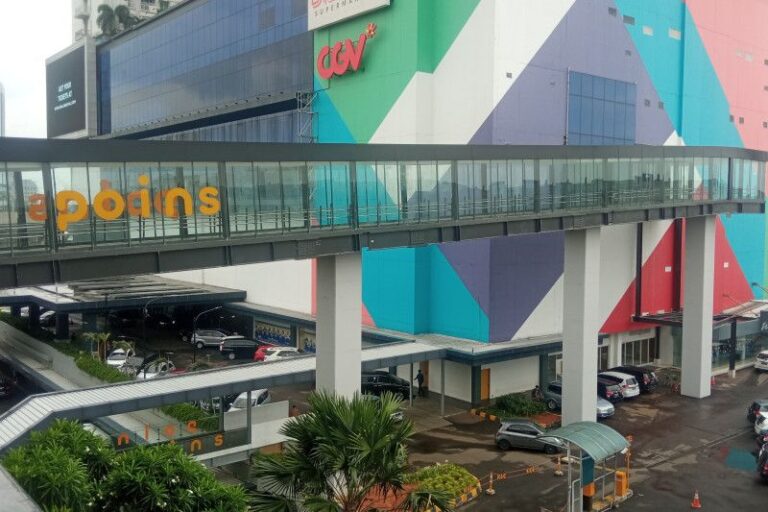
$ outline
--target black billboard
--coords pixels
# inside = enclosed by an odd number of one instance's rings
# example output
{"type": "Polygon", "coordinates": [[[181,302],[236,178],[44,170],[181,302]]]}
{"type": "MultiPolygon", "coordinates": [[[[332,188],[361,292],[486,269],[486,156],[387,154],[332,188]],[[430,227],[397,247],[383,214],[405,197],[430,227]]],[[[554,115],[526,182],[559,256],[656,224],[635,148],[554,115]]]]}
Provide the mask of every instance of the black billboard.
{"type": "Polygon", "coordinates": [[[54,61],[49,62],[46,66],[47,125],[47,137],[51,138],[86,129],[85,63],[85,47],[81,46],[54,61]]]}

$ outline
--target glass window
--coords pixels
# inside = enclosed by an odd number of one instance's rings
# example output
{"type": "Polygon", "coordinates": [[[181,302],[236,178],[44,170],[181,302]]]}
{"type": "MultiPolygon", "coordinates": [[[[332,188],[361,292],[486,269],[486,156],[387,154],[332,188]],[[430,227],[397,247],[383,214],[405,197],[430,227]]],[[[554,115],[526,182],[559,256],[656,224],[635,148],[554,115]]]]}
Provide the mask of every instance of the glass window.
{"type": "Polygon", "coordinates": [[[7,163],[6,183],[8,187],[7,202],[7,209],[10,216],[7,230],[10,249],[14,252],[34,250],[39,250],[48,246],[44,222],[47,217],[43,186],[42,168],[39,164],[7,163]]]}
{"type": "Polygon", "coordinates": [[[569,79],[568,132],[568,143],[572,145],[625,144],[635,144],[636,122],[635,104],[636,100],[636,88],[635,84],[570,71],[569,79]]]}
{"type": "Polygon", "coordinates": [[[253,164],[249,162],[227,162],[226,166],[228,187],[227,192],[227,198],[229,209],[230,233],[251,232],[256,230],[256,175],[253,169],[253,164]]]}
{"type": "Polygon", "coordinates": [[[308,207],[305,200],[304,187],[306,179],[306,165],[302,162],[282,162],[280,166],[282,181],[282,186],[283,200],[282,211],[283,217],[282,221],[284,229],[308,228],[308,207]]]}
{"type": "Polygon", "coordinates": [[[452,166],[450,162],[437,162],[438,185],[439,217],[442,218],[452,218],[453,183],[452,166]]]}
{"type": "Polygon", "coordinates": [[[282,229],[282,191],[280,175],[280,168],[278,163],[266,162],[256,162],[254,165],[256,169],[257,185],[257,229],[261,231],[282,229]]]}

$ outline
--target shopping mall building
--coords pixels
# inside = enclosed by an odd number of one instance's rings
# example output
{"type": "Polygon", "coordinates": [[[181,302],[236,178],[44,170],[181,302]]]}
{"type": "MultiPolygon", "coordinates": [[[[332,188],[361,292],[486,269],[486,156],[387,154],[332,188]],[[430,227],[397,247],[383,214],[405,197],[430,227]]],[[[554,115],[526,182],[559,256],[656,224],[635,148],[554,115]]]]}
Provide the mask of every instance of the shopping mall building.
{"type": "MultiPolygon", "coordinates": [[[[111,40],[85,44],[87,125],[79,136],[168,140],[382,144],[553,145],[689,145],[768,149],[768,5],[762,0],[546,0],[190,0],[111,40]]],[[[446,363],[448,394],[468,402],[531,388],[559,376],[563,307],[564,233],[555,232],[363,252],[363,319],[370,327],[435,343],[499,347],[474,361],[446,363]]],[[[680,322],[684,221],[661,221],[603,227],[599,311],[602,324],[597,359],[601,369],[621,363],[681,365],[680,322]]],[[[406,207],[427,216],[440,214],[442,186],[457,172],[459,194],[481,211],[460,213],[467,216],[513,206],[534,173],[552,185],[542,203],[559,201],[568,183],[565,161],[551,160],[534,168],[528,160],[449,162],[371,162],[357,165],[357,194],[375,197],[370,203],[406,207]]],[[[745,214],[716,218],[713,355],[716,367],[722,365],[734,310],[741,321],[759,316],[766,272],[765,215],[745,214]]],[[[304,260],[178,273],[178,278],[247,291],[247,302],[306,317],[315,311],[314,263],[304,260]]],[[[680,158],[668,162],[683,180],[697,186],[705,174],[726,172],[727,160],[680,158]]],[[[644,177],[639,160],[609,159],[577,161],[583,176],[614,173],[644,177]]],[[[761,344],[758,321],[739,326],[738,357],[747,363],[761,344]]],[[[738,171],[746,187],[767,169],[746,160],[738,171]]],[[[258,195],[244,187],[238,200],[245,214],[258,195]]],[[[336,192],[317,199],[331,212],[336,192]]],[[[284,178],[266,171],[258,179],[275,179],[278,191],[284,178]]],[[[367,213],[386,220],[387,207],[367,213]]],[[[439,379],[439,364],[429,372],[429,380],[439,379]]]]}

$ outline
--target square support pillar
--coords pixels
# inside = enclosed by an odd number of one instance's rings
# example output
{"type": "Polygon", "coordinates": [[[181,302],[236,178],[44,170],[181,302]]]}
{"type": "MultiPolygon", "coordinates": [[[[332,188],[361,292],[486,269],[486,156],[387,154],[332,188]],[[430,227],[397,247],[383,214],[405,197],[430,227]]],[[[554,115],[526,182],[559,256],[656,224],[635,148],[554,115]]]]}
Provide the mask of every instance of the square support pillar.
{"type": "Polygon", "coordinates": [[[584,230],[566,231],[565,236],[563,326],[563,373],[562,426],[581,421],[594,421],[596,416],[597,386],[597,356],[599,321],[599,308],[600,228],[589,228],[584,230]]]}
{"type": "Polygon", "coordinates": [[[711,395],[713,310],[715,237],[715,216],[710,216],[687,218],[685,232],[685,259],[682,350],[681,373],[681,394],[688,397],[701,398],[711,395]]]}
{"type": "Polygon", "coordinates": [[[349,398],[361,389],[361,349],[362,295],[361,253],[355,253],[317,258],[317,278],[316,381],[317,389],[349,398]]]}
{"type": "Polygon", "coordinates": [[[55,320],[55,325],[56,331],[55,335],[56,339],[61,340],[68,340],[70,336],[69,327],[69,315],[66,313],[56,313],[55,320]]]}
{"type": "Polygon", "coordinates": [[[29,314],[28,321],[29,327],[33,329],[37,329],[40,325],[40,306],[37,304],[29,304],[29,314]]]}

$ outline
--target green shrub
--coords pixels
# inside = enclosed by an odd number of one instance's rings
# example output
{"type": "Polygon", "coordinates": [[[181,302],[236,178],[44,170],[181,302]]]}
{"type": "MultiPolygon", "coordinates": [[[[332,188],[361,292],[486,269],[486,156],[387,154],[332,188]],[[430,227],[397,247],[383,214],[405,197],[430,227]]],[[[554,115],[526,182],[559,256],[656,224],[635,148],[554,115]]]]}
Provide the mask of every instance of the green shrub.
{"type": "Polygon", "coordinates": [[[488,412],[493,414],[502,418],[509,417],[526,417],[535,415],[546,411],[546,405],[542,402],[534,400],[526,394],[507,394],[496,398],[495,406],[488,408],[488,412]]]}
{"type": "Polygon", "coordinates": [[[440,493],[453,497],[455,497],[461,494],[471,487],[477,485],[478,479],[464,468],[455,464],[439,464],[427,467],[410,474],[406,478],[406,483],[417,483],[419,490],[440,493]]]}
{"type": "Polygon", "coordinates": [[[163,406],[160,408],[163,413],[185,424],[190,421],[196,421],[199,429],[206,431],[213,431],[218,429],[218,418],[206,412],[200,408],[194,405],[186,403],[181,403],[163,406]]]}
{"type": "Polygon", "coordinates": [[[76,366],[86,373],[98,379],[108,383],[115,383],[129,381],[134,379],[129,375],[125,374],[103,362],[93,357],[89,354],[80,353],[75,359],[76,366]]]}
{"type": "Polygon", "coordinates": [[[185,512],[195,510],[205,511],[240,512],[247,510],[247,498],[243,488],[219,483],[212,474],[195,460],[185,454],[180,447],[171,445],[142,446],[117,453],[102,440],[73,421],[58,420],[48,430],[31,435],[27,445],[11,450],[2,463],[30,496],[47,512],[105,510],[185,512]]]}

